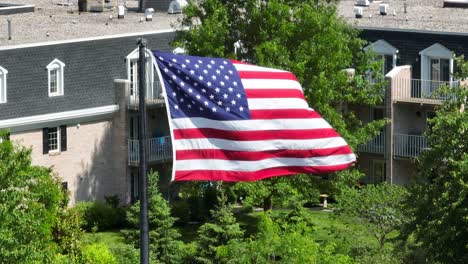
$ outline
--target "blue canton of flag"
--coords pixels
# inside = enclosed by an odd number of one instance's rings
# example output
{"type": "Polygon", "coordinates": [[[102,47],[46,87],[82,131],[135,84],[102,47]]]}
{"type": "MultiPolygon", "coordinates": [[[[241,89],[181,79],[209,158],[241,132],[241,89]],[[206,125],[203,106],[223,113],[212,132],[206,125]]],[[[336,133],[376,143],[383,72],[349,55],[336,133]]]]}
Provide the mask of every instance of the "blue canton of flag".
{"type": "Polygon", "coordinates": [[[226,59],[189,56],[180,57],[171,53],[157,51],[153,51],[162,74],[172,118],[201,117],[217,120],[242,120],[250,118],[250,113],[245,92],[240,78],[234,66],[226,59]]]}

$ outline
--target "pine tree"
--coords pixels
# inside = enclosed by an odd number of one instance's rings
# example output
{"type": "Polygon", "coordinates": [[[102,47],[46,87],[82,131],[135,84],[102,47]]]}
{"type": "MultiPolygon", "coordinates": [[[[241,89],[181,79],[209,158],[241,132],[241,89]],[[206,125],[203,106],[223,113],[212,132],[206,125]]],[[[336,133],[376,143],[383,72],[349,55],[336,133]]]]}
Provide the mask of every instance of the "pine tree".
{"type": "Polygon", "coordinates": [[[240,239],[243,237],[243,233],[232,212],[232,206],[227,201],[227,196],[226,196],[223,188],[220,188],[218,196],[218,204],[215,209],[210,211],[212,218],[212,223],[206,223],[199,228],[198,233],[199,236],[197,240],[198,246],[198,255],[196,258],[197,262],[202,263],[212,263],[216,258],[217,247],[227,245],[229,241],[236,239],[240,239]]]}
{"type": "MultiPolygon", "coordinates": [[[[178,232],[173,226],[176,218],[172,217],[168,203],[162,196],[158,188],[158,174],[154,172],[149,174],[149,188],[148,193],[149,201],[148,205],[149,221],[149,227],[150,255],[151,259],[157,263],[180,263],[180,262],[185,252],[182,250],[183,242],[179,240],[180,236],[178,232]]],[[[127,214],[127,220],[132,224],[139,227],[139,202],[136,202],[130,209],[127,214]]],[[[124,235],[133,243],[135,247],[139,247],[139,231],[134,230],[125,232],[124,235]]]]}

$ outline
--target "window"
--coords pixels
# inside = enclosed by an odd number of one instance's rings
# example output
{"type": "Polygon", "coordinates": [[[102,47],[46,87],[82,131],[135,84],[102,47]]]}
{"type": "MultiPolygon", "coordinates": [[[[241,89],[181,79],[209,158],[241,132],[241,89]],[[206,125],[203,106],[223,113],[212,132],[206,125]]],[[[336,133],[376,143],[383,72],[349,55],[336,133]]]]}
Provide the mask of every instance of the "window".
{"type": "Polygon", "coordinates": [[[47,64],[48,76],[48,93],[49,97],[55,96],[59,96],[64,94],[64,70],[65,64],[59,60],[58,59],[54,59],[48,66],[47,64]]]}
{"type": "Polygon", "coordinates": [[[453,75],[454,61],[452,57],[452,52],[441,44],[436,43],[420,52],[421,58],[421,97],[431,97],[436,90],[442,85],[449,85],[453,80],[453,75]]]}
{"type": "MultiPolygon", "coordinates": [[[[127,75],[130,82],[130,88],[129,95],[136,98],[138,95],[138,69],[139,53],[139,49],[137,48],[130,53],[126,58],[127,64],[127,75]]],[[[153,92],[153,84],[154,76],[153,57],[151,52],[147,51],[146,56],[147,61],[146,68],[146,84],[147,82],[146,97],[149,98],[153,98],[153,94],[156,95],[159,93],[153,92]]]]}
{"type": "Polygon", "coordinates": [[[379,40],[375,42],[366,47],[365,46],[365,51],[371,51],[378,55],[378,58],[383,59],[382,72],[384,75],[386,74],[393,69],[396,65],[397,55],[399,51],[393,46],[386,41],[384,40],[379,40]]]}
{"type": "Polygon", "coordinates": [[[376,184],[387,181],[386,180],[386,166],[384,161],[382,160],[370,160],[369,167],[369,173],[367,176],[367,183],[372,184],[376,184]]]}
{"type": "Polygon", "coordinates": [[[0,65],[0,103],[6,103],[7,101],[7,84],[6,80],[8,71],[2,67],[0,65]]]}
{"type": "Polygon", "coordinates": [[[43,131],[43,154],[57,153],[61,152],[66,151],[67,147],[67,133],[66,126],[60,126],[58,127],[52,127],[44,128],[43,131]]]}

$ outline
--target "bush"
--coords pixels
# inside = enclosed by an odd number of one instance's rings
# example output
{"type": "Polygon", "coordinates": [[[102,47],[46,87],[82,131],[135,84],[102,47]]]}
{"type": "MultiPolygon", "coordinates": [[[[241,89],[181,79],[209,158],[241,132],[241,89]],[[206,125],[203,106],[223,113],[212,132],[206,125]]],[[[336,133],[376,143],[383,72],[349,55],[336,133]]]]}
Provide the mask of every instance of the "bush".
{"type": "Polygon", "coordinates": [[[131,245],[125,244],[119,244],[112,246],[109,248],[112,253],[116,259],[117,264],[137,264],[140,262],[139,255],[139,250],[135,248],[131,245]]]}
{"type": "Polygon", "coordinates": [[[101,243],[97,243],[86,246],[83,250],[82,253],[82,259],[83,263],[90,264],[116,264],[117,262],[116,258],[112,255],[111,251],[107,248],[107,246],[101,243]]]}
{"type": "Polygon", "coordinates": [[[97,227],[100,231],[118,228],[123,226],[125,222],[125,212],[123,208],[117,208],[110,204],[97,201],[92,202],[88,201],[86,202],[79,202],[75,205],[74,210],[78,211],[82,217],[84,221],[82,228],[88,231],[92,231],[93,227],[97,227]]]}

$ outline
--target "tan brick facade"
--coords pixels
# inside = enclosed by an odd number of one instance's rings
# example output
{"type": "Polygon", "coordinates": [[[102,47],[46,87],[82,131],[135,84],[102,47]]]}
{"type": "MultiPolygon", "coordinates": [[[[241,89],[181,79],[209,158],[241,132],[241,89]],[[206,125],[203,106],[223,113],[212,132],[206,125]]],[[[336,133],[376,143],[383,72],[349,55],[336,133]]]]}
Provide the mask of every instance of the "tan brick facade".
{"type": "Polygon", "coordinates": [[[121,144],[126,135],[118,135],[125,131],[114,129],[117,122],[110,120],[104,120],[87,123],[67,125],[67,150],[56,154],[43,154],[42,137],[43,133],[41,129],[31,131],[15,133],[11,134],[11,139],[21,144],[32,148],[32,156],[33,164],[50,167],[67,183],[71,194],[71,202],[72,206],[77,201],[102,199],[106,196],[118,194],[122,202],[127,203],[129,199],[129,180],[127,176],[127,165],[126,148],[121,144]]]}

